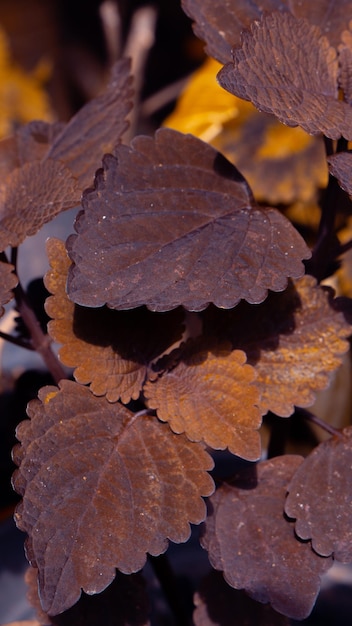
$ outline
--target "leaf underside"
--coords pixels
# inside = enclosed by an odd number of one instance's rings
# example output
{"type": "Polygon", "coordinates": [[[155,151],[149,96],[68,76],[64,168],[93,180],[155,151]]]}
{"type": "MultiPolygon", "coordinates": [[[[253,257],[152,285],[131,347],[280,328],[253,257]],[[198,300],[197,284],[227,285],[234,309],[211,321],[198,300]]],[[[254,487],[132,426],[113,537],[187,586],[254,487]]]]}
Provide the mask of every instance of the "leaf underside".
{"type": "Polygon", "coordinates": [[[211,563],[215,569],[223,571],[225,579],[234,589],[243,589],[255,600],[265,603],[270,602],[273,608],[286,616],[299,620],[309,616],[320,588],[320,578],[332,564],[332,559],[318,556],[311,548],[310,544],[297,541],[294,532],[294,523],[286,520],[283,514],[284,503],[288,482],[303,461],[302,457],[286,455],[260,463],[257,467],[257,479],[253,474],[253,466],[248,470],[253,475],[246,479],[243,475],[238,477],[238,487],[233,484],[223,484],[210,499],[212,510],[206,521],[202,545],[208,552],[211,563]]]}
{"type": "Polygon", "coordinates": [[[118,158],[105,157],[103,170],[97,176],[94,190],[89,190],[84,194],[83,209],[76,222],[77,235],[70,236],[66,245],[73,265],[70,269],[68,281],[68,295],[76,303],[84,306],[97,307],[107,304],[110,308],[129,309],[144,305],[154,311],[167,311],[182,305],[189,310],[200,311],[211,302],[221,308],[232,308],[243,298],[252,303],[259,303],[266,298],[268,289],[279,292],[285,288],[288,277],[299,277],[303,272],[302,259],[309,258],[310,252],[303,240],[288,220],[275,209],[257,207],[245,179],[221,154],[196,138],[166,128],[156,132],[155,139],[140,136],[132,142],[132,147],[121,146],[117,152],[118,158]]]}
{"type": "Polygon", "coordinates": [[[213,467],[213,461],[200,444],[191,443],[185,437],[174,435],[167,426],[146,415],[136,416],[119,403],[109,404],[105,398],[97,398],[85,387],[64,379],[59,387],[45,387],[40,391],[39,399],[30,403],[28,411],[31,419],[21,423],[16,434],[22,445],[15,448],[14,461],[20,466],[14,477],[15,488],[23,497],[15,515],[18,526],[29,535],[26,550],[29,562],[39,570],[39,590],[43,609],[51,616],[69,609],[79,598],[82,590],[91,595],[106,589],[115,576],[115,568],[126,574],[138,571],[144,565],[147,553],[158,555],[166,550],[169,539],[177,543],[185,542],[190,536],[190,523],[198,524],[205,519],[205,505],[202,497],[213,492],[213,482],[207,471],[213,467]]]}

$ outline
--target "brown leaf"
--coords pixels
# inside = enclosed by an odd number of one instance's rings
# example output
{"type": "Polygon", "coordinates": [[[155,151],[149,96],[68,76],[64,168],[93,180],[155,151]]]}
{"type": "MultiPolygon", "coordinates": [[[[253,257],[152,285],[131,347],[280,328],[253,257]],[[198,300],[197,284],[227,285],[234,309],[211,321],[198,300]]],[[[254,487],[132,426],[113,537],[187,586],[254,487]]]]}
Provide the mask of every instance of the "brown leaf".
{"type": "Polygon", "coordinates": [[[254,383],[255,375],[253,368],[246,364],[245,353],[239,350],[232,351],[229,346],[206,348],[205,345],[192,344],[181,353],[179,364],[153,382],[147,382],[144,388],[144,393],[149,407],[157,409],[157,414],[160,419],[169,423],[173,431],[177,433],[184,432],[191,441],[203,441],[212,448],[221,449],[228,447],[231,452],[247,460],[257,460],[260,456],[260,438],[257,430],[261,424],[261,415],[258,409],[259,397],[258,390],[254,383]]]}
{"type": "Polygon", "coordinates": [[[352,427],[343,429],[341,436],[335,436],[317,446],[304,461],[293,477],[288,487],[289,494],[286,501],[285,511],[288,516],[296,519],[295,531],[302,540],[311,539],[313,548],[320,556],[328,556],[333,555],[336,560],[348,563],[352,561],[352,503],[351,482],[352,460],[352,427]]]}
{"type": "Polygon", "coordinates": [[[234,626],[235,623],[241,626],[289,626],[289,622],[287,618],[273,610],[269,605],[264,605],[253,600],[245,593],[234,589],[227,584],[220,572],[212,571],[202,582],[200,590],[194,595],[194,603],[196,607],[193,616],[195,626],[234,626]]]}
{"type": "Polygon", "coordinates": [[[329,156],[327,160],[329,165],[329,170],[331,174],[337,178],[338,182],[342,189],[348,193],[351,198],[352,196],[352,152],[342,152],[329,156]]]}
{"type": "Polygon", "coordinates": [[[343,91],[344,99],[352,106],[352,19],[349,23],[349,28],[344,31],[341,36],[342,43],[338,46],[339,54],[340,69],[339,82],[340,86],[343,91]]]}
{"type": "Polygon", "coordinates": [[[81,190],[92,184],[95,172],[101,161],[103,154],[110,152],[114,152],[128,126],[126,118],[132,106],[132,78],[130,74],[130,59],[122,59],[113,66],[110,81],[102,94],[86,104],[70,121],[65,127],[61,133],[54,141],[46,157],[64,162],[78,182],[81,190]]]}
{"type": "Polygon", "coordinates": [[[50,336],[58,343],[63,344],[59,351],[59,357],[63,364],[74,368],[74,378],[82,384],[90,384],[91,391],[96,395],[106,395],[107,401],[114,402],[121,398],[122,402],[126,403],[132,399],[137,399],[147,376],[153,376],[150,368],[151,362],[182,336],[183,326],[183,312],[180,308],[171,312],[160,314],[152,313],[143,308],[127,312],[114,311],[105,307],[97,309],[89,309],[75,305],[66,294],[67,275],[70,262],[63,242],[53,238],[47,241],[47,254],[52,269],[45,276],[45,286],[54,295],[47,299],[45,307],[48,315],[54,319],[49,322],[48,329],[50,336]]]}
{"type": "Polygon", "coordinates": [[[13,170],[0,185],[0,250],[4,250],[8,245],[17,246],[28,236],[35,234],[43,224],[49,221],[60,212],[75,205],[79,194],[76,181],[72,177],[69,171],[62,163],[52,160],[28,162],[23,167],[13,170]]]}
{"type": "Polygon", "coordinates": [[[14,458],[19,467],[14,478],[15,489],[24,497],[15,514],[17,525],[29,535],[26,547],[28,560],[39,569],[39,584],[42,607],[49,615],[55,615],[71,607],[80,598],[81,588],[90,595],[104,590],[115,577],[115,568],[127,574],[137,571],[144,565],[147,551],[155,556],[166,550],[169,539],[178,543],[186,541],[190,534],[190,523],[199,524],[205,518],[205,505],[201,497],[213,492],[213,482],[206,470],[211,469],[213,461],[200,445],[189,442],[185,437],[174,435],[169,428],[152,417],[132,413],[119,403],[109,404],[105,398],[97,398],[87,388],[63,379],[59,390],[55,387],[45,387],[39,393],[40,400],[31,401],[28,412],[32,420],[22,422],[16,433],[22,444],[15,449],[14,458]]]}
{"type": "Polygon", "coordinates": [[[12,299],[13,295],[12,290],[17,286],[18,282],[17,276],[13,273],[15,268],[11,264],[1,261],[0,262],[0,317],[3,315],[4,311],[3,305],[7,303],[12,299]]]}
{"type": "Polygon", "coordinates": [[[94,190],[84,193],[84,209],[76,223],[77,235],[72,235],[67,242],[69,254],[75,265],[69,270],[68,296],[78,304],[95,307],[105,304],[112,308],[127,309],[145,305],[151,310],[166,311],[181,305],[190,310],[202,310],[211,302],[223,308],[233,307],[242,298],[254,303],[264,301],[268,289],[279,291],[285,288],[288,276],[300,276],[303,270],[301,259],[310,257],[310,253],[300,235],[277,210],[257,207],[245,179],[225,158],[208,145],[193,137],[167,129],[160,129],[154,138],[137,137],[130,147],[120,146],[118,160],[106,156],[103,169],[97,177],[94,190]]]}
{"type": "Polygon", "coordinates": [[[117,572],[114,580],[102,593],[92,595],[82,594],[78,602],[71,608],[59,615],[50,617],[43,613],[38,594],[37,569],[31,567],[26,573],[26,581],[29,586],[29,592],[28,596],[31,603],[37,611],[37,617],[41,625],[66,626],[96,626],[100,624],[104,626],[151,626],[148,618],[149,612],[149,601],[146,593],[145,582],[141,574],[131,574],[127,576],[117,572]]]}
{"type": "MultiPolygon", "coordinates": [[[[225,579],[234,589],[243,589],[254,599],[262,603],[270,602],[273,608],[286,616],[300,620],[308,616],[313,606],[320,588],[320,578],[332,564],[332,559],[319,557],[311,548],[310,544],[298,541],[294,534],[294,524],[286,520],[283,514],[284,501],[288,482],[303,461],[302,457],[286,455],[257,464],[257,482],[254,476],[238,476],[237,483],[222,485],[211,498],[212,513],[207,518],[202,544],[208,551],[210,560],[214,568],[223,571],[225,579]]],[[[253,467],[248,470],[253,473],[253,467]]]]}
{"type": "Polygon", "coordinates": [[[231,58],[231,47],[240,45],[241,32],[255,20],[260,20],[263,15],[275,11],[290,12],[297,18],[307,18],[311,24],[319,26],[321,30],[329,39],[331,45],[338,46],[341,40],[341,33],[346,27],[346,16],[350,15],[352,10],[352,4],[351,0],[326,0],[319,0],[319,2],[313,2],[298,0],[246,0],[227,0],[225,4],[222,0],[182,0],[182,6],[187,15],[195,21],[194,28],[195,34],[207,43],[206,50],[208,54],[223,63],[229,62],[231,58]]]}
{"type": "Polygon", "coordinates": [[[348,139],[352,139],[352,109],[346,102],[338,100],[338,54],[318,27],[311,25],[306,19],[297,19],[289,13],[275,13],[266,15],[259,21],[253,22],[250,28],[242,33],[242,46],[233,50],[233,62],[225,65],[218,75],[219,82],[224,88],[239,97],[252,102],[259,110],[274,114],[281,122],[290,126],[300,126],[310,134],[322,133],[332,139],[338,139],[341,135],[348,139]]]}
{"type": "Polygon", "coordinates": [[[217,334],[221,340],[231,340],[233,347],[246,351],[248,362],[254,366],[257,374],[257,384],[261,393],[260,409],[263,414],[270,410],[280,416],[285,417],[292,414],[295,406],[306,407],[312,405],[315,399],[315,392],[328,387],[331,375],[342,362],[342,356],[348,349],[349,345],[346,340],[351,333],[352,327],[345,319],[343,314],[334,308],[331,290],[320,288],[313,277],[306,275],[281,294],[270,294],[266,301],[256,308],[243,303],[228,313],[214,310],[204,314],[206,333],[217,334]]]}

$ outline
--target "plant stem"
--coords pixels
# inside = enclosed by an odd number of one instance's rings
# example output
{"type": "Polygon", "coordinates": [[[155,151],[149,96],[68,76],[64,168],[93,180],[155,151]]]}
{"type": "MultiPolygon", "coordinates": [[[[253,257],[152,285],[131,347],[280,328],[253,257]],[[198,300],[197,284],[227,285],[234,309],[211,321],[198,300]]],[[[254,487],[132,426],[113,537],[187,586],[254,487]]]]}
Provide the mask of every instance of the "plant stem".
{"type": "Polygon", "coordinates": [[[274,457],[283,455],[285,451],[286,443],[290,426],[289,422],[289,418],[279,418],[270,412],[267,417],[270,421],[270,437],[268,445],[267,454],[267,458],[269,459],[274,457]]]}
{"type": "Polygon", "coordinates": [[[343,438],[341,431],[335,428],[314,414],[307,410],[302,408],[295,409],[297,414],[298,412],[301,416],[315,424],[333,436],[336,436],[340,438],[343,438]]]}
{"type": "Polygon", "coordinates": [[[157,557],[149,556],[148,558],[159,581],[163,592],[172,611],[176,621],[177,626],[191,626],[191,621],[180,599],[181,595],[177,593],[178,586],[176,578],[166,555],[164,554],[157,557]]]}
{"type": "Polygon", "coordinates": [[[6,341],[15,345],[32,351],[35,350],[35,349],[32,344],[28,341],[22,339],[8,334],[7,333],[0,330],[0,338],[6,341]]]}
{"type": "Polygon", "coordinates": [[[17,309],[30,333],[33,349],[39,353],[56,383],[67,377],[66,373],[51,348],[51,340],[49,336],[43,332],[34,312],[29,303],[25,293],[20,282],[14,291],[17,307],[17,309]]]}

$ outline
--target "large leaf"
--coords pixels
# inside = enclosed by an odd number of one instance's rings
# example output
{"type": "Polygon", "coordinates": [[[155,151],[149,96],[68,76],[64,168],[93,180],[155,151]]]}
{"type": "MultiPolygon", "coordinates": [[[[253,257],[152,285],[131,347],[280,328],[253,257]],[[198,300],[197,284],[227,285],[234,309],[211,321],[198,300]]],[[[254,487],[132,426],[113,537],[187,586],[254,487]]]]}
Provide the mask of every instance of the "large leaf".
{"type": "Polygon", "coordinates": [[[205,518],[205,505],[201,497],[213,492],[213,482],[206,470],[211,469],[213,461],[200,445],[189,442],[185,437],[174,435],[169,428],[152,417],[132,413],[120,404],[109,404],[105,398],[97,398],[85,387],[64,379],[59,390],[55,387],[45,387],[40,392],[40,400],[33,400],[28,409],[31,420],[22,422],[17,433],[22,445],[15,452],[15,460],[20,466],[14,478],[15,489],[24,497],[15,514],[17,526],[29,534],[26,549],[29,562],[38,568],[40,593],[43,610],[52,616],[69,608],[78,600],[82,589],[89,594],[100,592],[113,580],[116,568],[127,574],[137,571],[144,565],[147,552],[157,556],[167,548],[167,538],[178,543],[186,541],[190,534],[189,522],[199,524],[205,518]]]}
{"type": "Polygon", "coordinates": [[[294,619],[303,619],[308,616],[313,606],[320,587],[320,577],[332,564],[332,559],[318,556],[311,548],[310,544],[298,541],[294,533],[294,523],[286,520],[283,514],[284,503],[288,482],[303,461],[302,457],[285,455],[260,463],[257,469],[258,478],[239,475],[233,484],[223,484],[210,499],[212,510],[207,519],[202,544],[208,551],[210,560],[215,569],[223,571],[225,579],[235,589],[245,589],[252,598],[263,603],[270,602],[274,609],[294,619]]]}
{"type": "Polygon", "coordinates": [[[311,539],[314,550],[323,557],[333,555],[335,559],[347,563],[352,561],[352,500],[351,483],[352,461],[352,427],[343,430],[340,436],[335,436],[319,445],[305,460],[292,479],[288,487],[289,494],[285,506],[285,511],[288,516],[296,519],[295,530],[298,536],[304,540],[311,539]]]}
{"type": "Polygon", "coordinates": [[[349,28],[343,31],[341,38],[342,42],[339,46],[340,74],[339,79],[340,85],[343,91],[344,99],[352,106],[352,19],[349,23],[349,28]]]}
{"type": "Polygon", "coordinates": [[[138,398],[144,382],[148,376],[154,376],[150,366],[153,359],[160,355],[176,341],[181,339],[183,328],[182,322],[184,315],[181,308],[167,313],[153,314],[144,307],[129,312],[112,310],[105,307],[95,309],[80,307],[71,302],[66,293],[67,274],[70,263],[63,242],[51,237],[47,243],[47,251],[51,269],[45,277],[45,286],[54,295],[47,299],[45,307],[48,314],[53,319],[49,322],[48,331],[54,341],[63,344],[59,351],[59,357],[63,364],[74,368],[74,376],[78,383],[89,384],[91,391],[97,395],[105,395],[109,401],[114,402],[120,399],[125,403],[138,398]]]}
{"type": "Polygon", "coordinates": [[[288,276],[300,276],[304,270],[300,259],[309,257],[310,253],[301,237],[287,220],[277,210],[257,207],[245,179],[222,155],[196,138],[167,129],[160,129],[154,138],[139,137],[133,141],[132,147],[120,146],[117,159],[110,156],[104,159],[104,170],[97,175],[95,189],[85,192],[83,203],[84,210],[78,217],[76,225],[77,235],[72,235],[67,241],[68,253],[74,264],[69,273],[68,296],[78,304],[95,307],[105,304],[112,308],[127,309],[145,305],[156,311],[166,311],[181,305],[190,310],[203,310],[210,301],[220,307],[231,308],[242,298],[254,303],[264,301],[268,289],[279,291],[285,288],[288,276]]]}
{"type": "Polygon", "coordinates": [[[204,314],[205,332],[211,335],[217,335],[220,340],[230,340],[234,348],[245,350],[248,362],[254,366],[257,374],[256,383],[261,393],[260,409],[263,414],[270,410],[283,417],[291,415],[295,406],[307,407],[314,403],[315,391],[327,388],[332,374],[341,364],[343,354],[350,348],[347,339],[351,335],[352,327],[345,319],[344,315],[336,309],[331,291],[318,286],[314,278],[306,275],[281,294],[270,294],[266,301],[256,308],[243,303],[230,312],[210,310],[204,314]]]}
{"type": "Polygon", "coordinates": [[[231,48],[240,44],[241,34],[244,28],[248,28],[254,20],[260,20],[263,14],[275,11],[285,12],[290,11],[294,16],[307,18],[311,23],[319,26],[324,34],[328,37],[331,44],[337,46],[340,42],[342,32],[346,27],[346,16],[350,16],[352,9],[352,4],[351,0],[324,0],[316,2],[297,0],[246,0],[227,0],[225,4],[223,0],[182,0],[182,6],[186,13],[195,21],[194,28],[195,33],[207,43],[206,49],[209,55],[224,63],[231,61],[231,48]]]}
{"type": "Polygon", "coordinates": [[[226,89],[238,97],[251,101],[259,110],[273,114],[282,122],[290,126],[300,126],[310,134],[322,133],[332,139],[338,139],[341,135],[348,139],[352,139],[352,108],[345,102],[338,99],[338,54],[318,27],[311,25],[306,19],[297,19],[290,14],[274,12],[253,23],[249,30],[243,31],[241,47],[233,49],[233,61],[224,66],[218,75],[219,83],[226,89]]]}
{"type": "Polygon", "coordinates": [[[17,285],[18,281],[17,277],[14,273],[14,268],[11,264],[1,261],[0,262],[0,317],[3,315],[4,311],[3,305],[7,303],[12,299],[13,295],[12,291],[17,285]]]}
{"type": "Polygon", "coordinates": [[[202,440],[208,445],[216,449],[228,447],[231,452],[248,460],[257,460],[260,456],[260,438],[257,430],[261,423],[261,415],[258,408],[259,400],[258,390],[254,383],[255,375],[254,369],[247,364],[245,353],[239,350],[232,351],[230,346],[214,346],[208,349],[204,344],[192,344],[181,352],[178,364],[155,381],[146,383],[144,390],[148,405],[157,410],[158,417],[164,421],[168,421],[173,431],[177,433],[185,432],[188,438],[194,441],[202,440]]]}

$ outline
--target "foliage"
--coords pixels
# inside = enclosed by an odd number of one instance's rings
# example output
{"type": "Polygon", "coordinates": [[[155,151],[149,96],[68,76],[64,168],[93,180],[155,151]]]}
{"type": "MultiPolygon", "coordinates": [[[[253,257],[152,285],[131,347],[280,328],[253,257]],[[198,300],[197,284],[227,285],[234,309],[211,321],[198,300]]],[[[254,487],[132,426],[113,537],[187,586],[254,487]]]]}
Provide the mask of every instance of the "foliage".
{"type": "Polygon", "coordinates": [[[352,426],[339,430],[310,412],[318,392],[328,388],[348,349],[352,326],[352,302],[348,291],[339,297],[323,281],[334,277],[352,243],[338,240],[339,231],[347,231],[351,217],[352,173],[348,140],[352,140],[352,25],[344,20],[352,6],[348,0],[318,3],[270,0],[264,2],[183,0],[182,4],[211,55],[224,65],[217,74],[220,85],[238,99],[201,102],[201,116],[195,124],[197,105],[176,109],[171,125],[191,128],[215,144],[170,128],[159,128],[153,136],[136,136],[129,142],[125,136],[133,106],[132,74],[128,60],[116,61],[104,92],[83,107],[67,124],[30,122],[0,144],[0,185],[1,306],[13,301],[22,319],[17,336],[1,336],[40,352],[55,384],[43,387],[28,407],[28,418],[16,430],[14,489],[23,497],[14,514],[18,527],[27,533],[26,554],[33,569],[28,581],[40,624],[110,623],[108,615],[114,612],[114,624],[148,625],[148,599],[140,571],[147,561],[164,554],[170,541],[181,544],[190,538],[190,525],[203,523],[201,540],[213,569],[194,594],[195,625],[230,624],[234,606],[245,624],[288,624],[287,618],[305,619],[314,607],[323,575],[335,561],[352,561],[351,516],[352,426]],[[52,237],[46,246],[50,268],[44,280],[50,294],[44,306],[50,319],[47,336],[41,329],[17,274],[17,247],[59,213],[81,202],[74,233],[64,242],[52,237]],[[305,452],[299,446],[289,455],[282,425],[289,417],[291,424],[318,423],[331,437],[305,452]],[[303,220],[303,229],[286,217],[295,202],[319,205],[319,224],[303,220]],[[255,183],[284,159],[286,184],[276,190],[275,176],[252,190],[239,164],[255,183]],[[226,449],[236,460],[236,472],[217,479],[217,452],[226,449]],[[240,147],[247,142],[261,155],[249,165],[240,147]],[[50,342],[58,342],[60,362],[73,369],[71,381],[51,348],[50,342]],[[236,166],[217,149],[228,145],[236,166]],[[288,144],[281,150],[270,152],[277,141],[288,144]],[[243,108],[238,98],[251,102],[243,108]]]}

